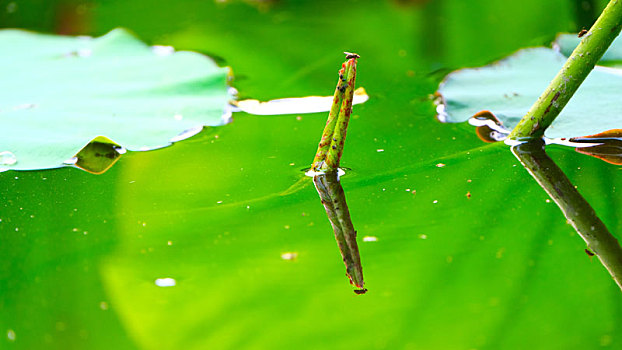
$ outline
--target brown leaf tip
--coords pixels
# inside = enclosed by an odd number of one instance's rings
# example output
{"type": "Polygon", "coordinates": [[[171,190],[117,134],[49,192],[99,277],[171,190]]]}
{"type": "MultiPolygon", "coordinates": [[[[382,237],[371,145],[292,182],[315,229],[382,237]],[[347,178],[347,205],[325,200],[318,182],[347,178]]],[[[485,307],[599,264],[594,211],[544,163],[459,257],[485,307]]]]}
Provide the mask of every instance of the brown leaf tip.
{"type": "Polygon", "coordinates": [[[353,291],[358,295],[361,295],[366,293],[368,290],[365,288],[360,288],[362,289],[357,289],[353,291]]]}
{"type": "Polygon", "coordinates": [[[345,56],[346,54],[346,59],[351,59],[353,58],[357,59],[361,57],[357,54],[356,53],[344,52],[345,56]]]}

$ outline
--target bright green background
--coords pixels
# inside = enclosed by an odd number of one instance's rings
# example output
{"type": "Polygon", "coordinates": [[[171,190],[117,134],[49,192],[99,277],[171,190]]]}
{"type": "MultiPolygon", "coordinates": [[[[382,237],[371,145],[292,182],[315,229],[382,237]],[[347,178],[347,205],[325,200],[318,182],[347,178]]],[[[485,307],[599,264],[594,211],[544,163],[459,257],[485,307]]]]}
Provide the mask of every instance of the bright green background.
{"type": "MultiPolygon", "coordinates": [[[[149,1],[19,1],[16,12],[0,14],[2,25],[98,36],[117,26],[127,27],[148,43],[170,45],[214,55],[221,64],[232,66],[241,97],[264,98],[331,94],[344,50],[360,53],[358,83],[369,92],[370,101],[355,107],[342,164],[352,169],[342,180],[358,236],[377,236],[378,242],[359,242],[368,294],[357,297],[348,284],[331,228],[310,180],[300,171],[311,162],[327,115],[259,117],[238,113],[230,125],[208,129],[191,139],[158,151],[125,154],[113,168],[99,177],[70,167],[49,171],[0,173],[0,257],[0,349],[589,349],[622,347],[621,293],[600,263],[583,252],[585,245],[542,190],[503,144],[483,145],[468,125],[437,123],[429,96],[449,69],[485,64],[528,45],[547,45],[558,31],[578,31],[584,24],[571,1],[430,1],[424,4],[406,1],[280,1],[261,9],[243,2],[182,1],[157,4],[149,1]],[[156,287],[155,278],[175,277],[176,287],[156,287]],[[298,252],[296,261],[281,260],[283,252],[298,252]]],[[[555,146],[548,152],[619,238],[619,167],[555,146]]]]}

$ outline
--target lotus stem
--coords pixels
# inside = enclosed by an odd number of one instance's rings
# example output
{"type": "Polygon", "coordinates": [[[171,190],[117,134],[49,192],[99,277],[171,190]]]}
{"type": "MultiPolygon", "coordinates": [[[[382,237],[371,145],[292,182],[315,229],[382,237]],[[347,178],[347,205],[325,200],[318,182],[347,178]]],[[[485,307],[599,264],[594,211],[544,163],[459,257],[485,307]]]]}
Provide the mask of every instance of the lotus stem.
{"type": "Polygon", "coordinates": [[[622,25],[622,0],[611,0],[600,16],[589,31],[583,36],[581,41],[572,53],[562,68],[539,98],[510,134],[508,138],[518,140],[543,137],[545,131],[559,114],[600,59],[620,32],[622,25]]]}
{"type": "Polygon", "coordinates": [[[350,53],[346,53],[346,62],[343,63],[339,73],[339,78],[335,92],[333,101],[327,122],[325,127],[313,162],[312,169],[317,172],[321,172],[334,171],[338,169],[344,146],[347,128],[351,114],[356,74],[356,60],[360,57],[356,54],[350,53]]]}

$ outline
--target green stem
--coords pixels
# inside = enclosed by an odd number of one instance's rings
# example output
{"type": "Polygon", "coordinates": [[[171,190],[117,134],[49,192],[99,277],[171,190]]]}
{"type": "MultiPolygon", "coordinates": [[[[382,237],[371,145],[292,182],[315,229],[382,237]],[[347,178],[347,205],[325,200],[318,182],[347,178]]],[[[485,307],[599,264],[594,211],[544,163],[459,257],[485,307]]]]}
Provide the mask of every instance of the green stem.
{"type": "Polygon", "coordinates": [[[510,134],[509,139],[540,138],[558,115],[603,55],[613,41],[619,34],[622,27],[622,0],[611,0],[600,16],[572,53],[564,65],[540,97],[510,134]]]}
{"type": "Polygon", "coordinates": [[[342,65],[337,86],[328,119],[312,165],[312,170],[324,172],[337,170],[343,150],[348,123],[351,114],[356,74],[356,61],[359,56],[355,54],[347,53],[346,57],[347,61],[342,65]]]}
{"type": "Polygon", "coordinates": [[[346,64],[344,63],[339,71],[339,79],[335,90],[333,102],[329,114],[328,119],[316,152],[312,167],[314,171],[319,171],[322,165],[325,160],[332,140],[332,136],[335,128],[345,92],[345,85],[347,81],[346,68],[346,64]]]}
{"type": "Polygon", "coordinates": [[[574,228],[586,243],[588,247],[600,260],[618,285],[622,290],[622,249],[618,241],[609,231],[590,205],[576,189],[562,171],[544,151],[544,143],[540,138],[533,141],[521,144],[512,148],[512,152],[557,205],[574,228]]]}
{"type": "Polygon", "coordinates": [[[341,157],[343,152],[347,130],[352,110],[353,98],[356,74],[356,57],[348,60],[348,78],[344,97],[337,122],[334,131],[326,160],[321,168],[322,171],[330,171],[338,169],[341,157]]]}

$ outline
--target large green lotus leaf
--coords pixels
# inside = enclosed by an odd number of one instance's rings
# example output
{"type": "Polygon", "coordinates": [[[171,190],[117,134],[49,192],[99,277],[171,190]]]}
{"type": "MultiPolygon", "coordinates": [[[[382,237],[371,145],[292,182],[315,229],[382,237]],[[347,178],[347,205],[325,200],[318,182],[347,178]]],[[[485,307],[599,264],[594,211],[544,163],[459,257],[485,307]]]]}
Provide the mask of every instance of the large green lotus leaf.
{"type": "MultiPolygon", "coordinates": [[[[467,120],[479,111],[489,110],[500,120],[507,129],[512,129],[526,113],[564,64],[566,57],[553,49],[543,48],[531,48],[521,50],[500,61],[484,67],[464,69],[450,73],[441,84],[438,91],[443,96],[443,104],[439,111],[440,119],[450,122],[462,122],[467,120]]],[[[547,137],[554,138],[582,136],[622,127],[622,117],[619,101],[622,94],[622,70],[597,66],[587,78],[555,121],[545,133],[547,137]]]]}
{"type": "Polygon", "coordinates": [[[200,131],[204,125],[215,126],[226,122],[224,111],[229,98],[226,82],[228,68],[220,68],[210,59],[200,54],[191,52],[175,52],[172,48],[147,46],[125,30],[116,29],[99,38],[53,36],[18,30],[0,30],[0,64],[2,71],[0,78],[0,123],[2,136],[0,140],[0,168],[20,170],[42,169],[59,167],[97,136],[105,136],[130,150],[145,150],[163,147],[200,131]]]}

